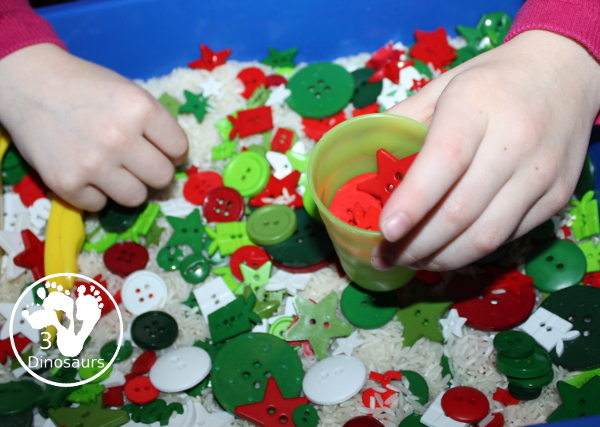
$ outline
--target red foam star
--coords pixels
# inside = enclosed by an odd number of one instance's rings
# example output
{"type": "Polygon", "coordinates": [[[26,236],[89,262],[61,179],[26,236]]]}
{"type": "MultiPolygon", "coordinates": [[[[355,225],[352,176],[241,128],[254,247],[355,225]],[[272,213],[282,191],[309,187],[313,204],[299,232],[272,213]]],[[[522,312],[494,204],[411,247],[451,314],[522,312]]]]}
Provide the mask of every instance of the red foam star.
{"type": "Polygon", "coordinates": [[[456,49],[448,44],[446,32],[444,28],[440,28],[432,32],[424,32],[417,29],[415,33],[416,42],[410,51],[411,57],[422,61],[426,63],[431,63],[436,69],[440,69],[445,66],[451,65],[452,61],[456,58],[456,49]]]}
{"type": "Polygon", "coordinates": [[[524,288],[533,286],[533,278],[529,276],[520,273],[516,267],[510,270],[503,270],[493,266],[489,266],[488,270],[494,276],[491,283],[486,290],[486,293],[489,292],[493,293],[495,291],[504,290],[517,297],[520,296],[522,289],[524,288]]]}
{"type": "Polygon", "coordinates": [[[418,80],[413,80],[413,84],[410,89],[410,90],[414,91],[418,91],[428,84],[431,80],[425,79],[427,78],[423,78],[418,80]]]}
{"type": "Polygon", "coordinates": [[[357,187],[358,190],[366,192],[380,199],[384,205],[391,195],[394,189],[398,186],[416,157],[416,153],[410,156],[400,159],[398,159],[386,150],[382,149],[377,151],[377,163],[378,169],[377,176],[373,178],[360,183],[357,187]]]}
{"type": "Polygon", "coordinates": [[[306,136],[318,142],[324,134],[332,128],[338,124],[346,120],[345,114],[342,110],[341,112],[333,116],[327,118],[321,119],[313,119],[303,118],[302,121],[304,131],[306,136]]]}
{"type": "Polygon", "coordinates": [[[226,61],[232,51],[231,49],[226,49],[219,52],[215,52],[205,45],[201,44],[200,46],[201,58],[191,62],[187,65],[191,68],[200,69],[205,69],[211,71],[218,66],[223,65],[226,61]]]}
{"type": "Polygon", "coordinates": [[[370,77],[369,82],[374,83],[381,80],[386,77],[394,83],[399,85],[400,81],[400,70],[413,65],[415,61],[405,60],[401,60],[402,55],[406,53],[404,50],[396,50],[390,42],[388,45],[381,48],[375,53],[365,65],[376,70],[374,74],[370,77]]]}
{"type": "Polygon", "coordinates": [[[25,268],[27,268],[31,270],[36,281],[44,277],[45,276],[44,263],[44,242],[39,240],[35,234],[28,229],[26,229],[21,231],[22,240],[25,246],[25,250],[14,257],[13,261],[15,265],[25,268]]]}
{"type": "Polygon", "coordinates": [[[293,200],[287,205],[294,208],[299,208],[303,206],[303,199],[296,191],[297,184],[300,177],[300,173],[298,170],[294,170],[284,178],[279,179],[272,175],[269,178],[269,180],[265,188],[258,194],[250,199],[249,204],[254,207],[264,206],[268,204],[273,204],[273,201],[265,201],[265,199],[274,199],[283,195],[284,188],[287,189],[288,194],[293,200]]]}
{"type": "Polygon", "coordinates": [[[282,395],[279,387],[274,377],[269,377],[267,383],[263,400],[260,402],[238,406],[234,410],[235,414],[259,426],[266,427],[275,425],[283,427],[294,427],[293,417],[293,413],[296,408],[301,405],[308,404],[309,400],[305,397],[286,398],[282,395]]]}
{"type": "Polygon", "coordinates": [[[496,401],[500,402],[501,403],[505,406],[514,405],[518,404],[520,401],[511,395],[509,391],[506,390],[499,387],[498,387],[496,391],[493,395],[492,398],[496,401]]]}

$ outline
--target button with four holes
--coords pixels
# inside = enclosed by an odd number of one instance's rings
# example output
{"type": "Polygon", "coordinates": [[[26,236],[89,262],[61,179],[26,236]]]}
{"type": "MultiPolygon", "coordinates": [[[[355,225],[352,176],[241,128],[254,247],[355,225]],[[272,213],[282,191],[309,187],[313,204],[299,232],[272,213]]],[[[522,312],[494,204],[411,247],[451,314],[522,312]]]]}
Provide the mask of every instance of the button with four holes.
{"type": "Polygon", "coordinates": [[[165,312],[157,311],[150,311],[140,315],[134,319],[131,325],[131,332],[132,338],[136,345],[146,350],[157,350],[166,348],[173,344],[177,338],[178,332],[178,325],[174,318],[165,312]]]}
{"type": "Polygon", "coordinates": [[[163,279],[156,273],[146,270],[141,270],[130,274],[125,280],[121,292],[121,297],[126,309],[133,314],[138,315],[147,311],[160,308],[166,303],[168,291],[167,287],[163,279]]]}
{"type": "Polygon", "coordinates": [[[209,222],[229,222],[241,220],[244,214],[245,206],[243,198],[237,190],[229,187],[218,187],[210,191],[205,198],[203,205],[203,217],[209,222]]]}
{"type": "Polygon", "coordinates": [[[149,254],[145,247],[139,244],[132,242],[121,242],[113,245],[104,253],[103,257],[105,265],[111,272],[120,276],[124,277],[134,272],[145,268],[149,259],[149,254]]]}

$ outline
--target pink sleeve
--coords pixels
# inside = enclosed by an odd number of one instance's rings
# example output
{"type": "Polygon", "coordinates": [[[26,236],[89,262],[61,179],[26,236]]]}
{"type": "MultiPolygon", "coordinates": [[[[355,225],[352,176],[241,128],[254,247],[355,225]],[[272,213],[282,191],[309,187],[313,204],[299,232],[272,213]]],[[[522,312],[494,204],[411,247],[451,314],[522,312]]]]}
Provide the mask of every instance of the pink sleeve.
{"type": "Polygon", "coordinates": [[[48,42],[53,43],[65,48],[64,44],[58,37],[49,23],[34,12],[27,0],[0,0],[0,59],[15,51],[27,46],[35,44],[48,42]]]}

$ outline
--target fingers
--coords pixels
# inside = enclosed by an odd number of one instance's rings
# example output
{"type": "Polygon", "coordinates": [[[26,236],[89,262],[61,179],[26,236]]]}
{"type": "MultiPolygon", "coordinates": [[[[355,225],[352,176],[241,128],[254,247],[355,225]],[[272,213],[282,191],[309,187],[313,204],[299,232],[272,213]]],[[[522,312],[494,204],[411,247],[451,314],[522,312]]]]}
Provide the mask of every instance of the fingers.
{"type": "Polygon", "coordinates": [[[171,114],[157,101],[153,99],[156,110],[151,119],[147,120],[145,127],[143,131],[143,136],[155,146],[161,152],[170,159],[174,165],[178,165],[182,164],[187,156],[188,142],[186,134],[171,114]]]}
{"type": "Polygon", "coordinates": [[[73,205],[78,208],[92,212],[96,212],[102,209],[106,203],[107,199],[106,195],[95,187],[88,185],[78,191],[68,194],[61,192],[56,192],[59,196],[73,205]]]}
{"type": "Polygon", "coordinates": [[[393,242],[397,241],[422,220],[432,208],[438,204],[465,172],[473,159],[480,143],[484,137],[488,119],[479,111],[468,108],[456,108],[456,99],[461,99],[458,93],[449,86],[440,98],[435,109],[436,114],[433,119],[422,149],[403,180],[402,184],[393,193],[383,209],[380,220],[381,230],[386,240],[393,242]]]}
{"type": "Polygon", "coordinates": [[[123,167],[139,180],[150,187],[157,189],[162,189],[172,182],[174,171],[174,167],[170,160],[153,144],[140,137],[140,141],[132,148],[131,153],[123,158],[123,167]]]}
{"type": "Polygon", "coordinates": [[[146,199],[148,192],[147,187],[134,175],[129,171],[123,168],[117,168],[112,170],[110,174],[104,174],[98,177],[94,183],[98,188],[114,201],[124,206],[133,207],[142,204],[146,199]]]}

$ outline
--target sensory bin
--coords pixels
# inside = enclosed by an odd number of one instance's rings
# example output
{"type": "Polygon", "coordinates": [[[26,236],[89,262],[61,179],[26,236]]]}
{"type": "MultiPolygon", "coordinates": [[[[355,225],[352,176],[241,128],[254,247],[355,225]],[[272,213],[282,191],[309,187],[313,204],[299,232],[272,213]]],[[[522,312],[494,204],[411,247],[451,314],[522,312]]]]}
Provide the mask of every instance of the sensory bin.
{"type": "MultiPolygon", "coordinates": [[[[380,112],[415,93],[441,72],[500,43],[511,19],[496,11],[457,30],[463,36],[449,39],[443,29],[415,33],[415,40],[383,42],[379,50],[317,64],[295,63],[296,48],[272,49],[258,62],[238,62],[233,52],[200,46],[200,56],[165,76],[139,82],[176,117],[190,140],[189,159],[169,189],[153,194],[146,205],[130,210],[112,204],[98,214],[84,214],[81,230],[70,226],[73,250],[80,236],[84,242],[73,269],[104,284],[117,300],[126,326],[125,341],[107,387],[95,383],[73,394],[35,388],[12,355],[5,321],[0,338],[0,382],[20,381],[22,398],[17,404],[0,384],[0,416],[10,411],[25,418],[34,410],[33,426],[56,425],[43,417],[50,413],[59,425],[75,425],[84,411],[98,412],[104,402],[106,425],[172,425],[247,426],[251,425],[324,426],[525,425],[596,414],[599,382],[594,372],[600,365],[600,344],[594,329],[600,296],[596,242],[600,229],[589,158],[571,204],[527,236],[505,246],[479,262],[458,271],[441,274],[421,271],[412,282],[395,292],[370,293],[350,283],[336,264],[334,251],[307,195],[306,170],[312,148],[328,129],[354,116],[380,112]],[[179,372],[165,361],[173,357],[194,359],[194,370],[179,372]],[[148,322],[157,322],[163,330],[156,340],[140,332],[148,322]],[[311,85],[293,78],[303,70],[315,76],[311,85]],[[274,419],[264,399],[286,413],[274,419]],[[452,403],[461,399],[474,402],[472,412],[452,403]],[[135,293],[144,288],[144,301],[135,293]]],[[[79,215],[54,200],[13,148],[8,147],[3,162],[4,229],[0,233],[0,245],[4,250],[0,280],[0,314],[6,319],[23,286],[44,275],[40,247],[65,229],[48,221],[50,211],[59,211],[76,221],[79,215]]],[[[108,303],[80,357],[90,359],[111,357],[118,334],[117,314],[108,303]]],[[[39,353],[39,344],[22,335],[15,341],[22,354],[39,353]]]]}

